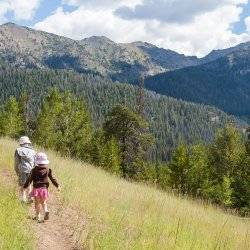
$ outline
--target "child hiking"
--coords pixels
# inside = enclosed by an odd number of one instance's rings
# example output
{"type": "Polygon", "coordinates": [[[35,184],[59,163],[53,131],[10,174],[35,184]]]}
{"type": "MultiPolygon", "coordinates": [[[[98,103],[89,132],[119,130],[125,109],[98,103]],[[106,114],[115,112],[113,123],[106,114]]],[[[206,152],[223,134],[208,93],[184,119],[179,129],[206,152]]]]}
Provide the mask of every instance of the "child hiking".
{"type": "Polygon", "coordinates": [[[35,157],[35,166],[34,170],[33,168],[29,177],[24,185],[24,188],[27,188],[33,181],[33,188],[31,194],[31,195],[34,199],[35,205],[35,210],[36,214],[34,218],[36,220],[39,222],[44,222],[44,220],[48,220],[49,218],[49,213],[47,205],[48,195],[49,179],[50,179],[54,186],[58,188],[59,191],[59,185],[57,181],[53,176],[52,174],[52,170],[48,167],[49,162],[46,154],[44,153],[37,153],[35,157]],[[42,211],[43,213],[40,212],[42,211]]]}
{"type": "Polygon", "coordinates": [[[15,152],[15,171],[18,177],[18,182],[20,189],[20,199],[22,202],[26,202],[30,200],[30,195],[31,189],[30,185],[25,191],[23,187],[23,186],[26,182],[30,173],[34,166],[35,151],[33,150],[30,139],[26,136],[22,136],[19,140],[20,147],[17,148],[15,152]]]}

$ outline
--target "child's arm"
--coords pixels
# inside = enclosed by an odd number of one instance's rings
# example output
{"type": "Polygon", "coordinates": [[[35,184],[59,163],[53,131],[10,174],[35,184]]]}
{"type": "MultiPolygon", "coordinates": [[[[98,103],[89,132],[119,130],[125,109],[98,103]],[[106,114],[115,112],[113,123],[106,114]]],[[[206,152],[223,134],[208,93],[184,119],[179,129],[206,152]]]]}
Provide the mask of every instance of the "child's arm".
{"type": "Polygon", "coordinates": [[[31,183],[33,179],[33,171],[30,172],[32,173],[30,173],[28,178],[26,182],[23,187],[24,189],[28,188],[31,183]]]}
{"type": "Polygon", "coordinates": [[[52,174],[52,170],[50,169],[49,168],[49,172],[48,176],[51,181],[55,187],[59,188],[59,185],[57,181],[52,174]]]}
{"type": "Polygon", "coordinates": [[[20,156],[19,157],[18,153],[16,149],[15,154],[14,159],[15,157],[14,164],[14,168],[17,175],[19,175],[19,170],[20,156]]]}

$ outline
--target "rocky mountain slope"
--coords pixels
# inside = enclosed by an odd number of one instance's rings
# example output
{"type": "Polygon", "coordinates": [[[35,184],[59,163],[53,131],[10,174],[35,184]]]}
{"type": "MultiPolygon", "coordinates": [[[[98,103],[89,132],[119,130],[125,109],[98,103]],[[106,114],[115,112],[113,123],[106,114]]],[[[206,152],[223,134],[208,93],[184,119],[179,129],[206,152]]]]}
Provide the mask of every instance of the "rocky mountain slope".
{"type": "Polygon", "coordinates": [[[139,42],[128,44],[118,44],[105,37],[91,37],[78,41],[48,33],[31,29],[26,27],[22,27],[12,23],[8,23],[0,26],[0,61],[19,67],[28,68],[72,69],[78,72],[91,72],[111,77],[113,79],[123,81],[132,81],[139,78],[142,75],[153,75],[167,71],[188,66],[196,65],[199,60],[195,57],[188,57],[169,50],[162,49],[150,44],[139,42]]]}

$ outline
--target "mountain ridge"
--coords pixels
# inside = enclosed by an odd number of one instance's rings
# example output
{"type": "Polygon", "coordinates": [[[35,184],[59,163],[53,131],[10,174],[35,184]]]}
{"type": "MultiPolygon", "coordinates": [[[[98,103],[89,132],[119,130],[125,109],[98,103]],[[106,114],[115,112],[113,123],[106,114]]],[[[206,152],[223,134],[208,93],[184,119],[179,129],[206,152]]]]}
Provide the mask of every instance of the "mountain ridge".
{"type": "Polygon", "coordinates": [[[0,49],[2,60],[13,65],[18,67],[35,68],[68,69],[72,69],[78,72],[87,71],[100,74],[111,77],[112,79],[127,82],[132,82],[137,79],[142,75],[147,76],[187,67],[194,66],[206,62],[194,56],[187,56],[168,49],[161,48],[149,43],[140,41],[129,43],[116,43],[110,39],[104,36],[94,36],[80,40],[75,40],[65,37],[19,25],[12,23],[7,23],[0,26],[0,49]]]}
{"type": "Polygon", "coordinates": [[[141,76],[146,76],[145,87],[158,93],[187,101],[215,106],[233,115],[250,115],[250,109],[249,103],[250,97],[250,91],[248,82],[250,79],[250,42],[243,43],[231,48],[213,51],[203,58],[189,57],[167,49],[160,48],[150,43],[138,41],[130,43],[117,43],[104,36],[94,36],[80,40],[75,40],[42,31],[38,31],[27,27],[19,26],[13,23],[8,23],[0,26],[0,65],[8,65],[19,68],[72,70],[78,73],[89,73],[110,78],[112,81],[116,81],[135,84],[141,76]]]}
{"type": "Polygon", "coordinates": [[[214,60],[200,65],[185,68],[170,72],[164,73],[149,77],[145,81],[146,88],[155,91],[164,95],[171,96],[178,99],[215,106],[230,114],[241,116],[248,116],[250,113],[250,87],[249,83],[250,79],[250,42],[249,45],[249,49],[241,50],[241,47],[224,52],[225,55],[214,60]]]}
{"type": "Polygon", "coordinates": [[[109,39],[103,36],[100,37],[96,36],[79,40],[75,40],[65,37],[42,31],[35,30],[27,27],[17,25],[13,23],[8,23],[0,26],[0,44],[1,60],[17,67],[31,68],[73,69],[78,72],[85,71],[89,71],[99,73],[105,76],[109,76],[113,79],[128,82],[137,79],[142,75],[152,75],[174,69],[184,67],[193,63],[189,60],[188,64],[186,57],[177,53],[166,50],[157,48],[166,52],[163,59],[159,60],[159,54],[154,57],[154,53],[145,53],[146,48],[141,48],[132,43],[116,43],[109,39]],[[164,65],[161,61],[168,61],[170,56],[173,62],[177,56],[179,61],[175,64],[171,63],[164,65]]]}

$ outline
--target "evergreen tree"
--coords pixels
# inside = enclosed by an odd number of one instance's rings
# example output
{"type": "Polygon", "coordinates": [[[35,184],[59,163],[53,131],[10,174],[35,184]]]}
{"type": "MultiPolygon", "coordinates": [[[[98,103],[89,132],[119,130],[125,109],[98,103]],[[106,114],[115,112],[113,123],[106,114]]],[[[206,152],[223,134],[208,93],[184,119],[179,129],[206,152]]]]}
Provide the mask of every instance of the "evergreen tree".
{"type": "Polygon", "coordinates": [[[144,80],[144,76],[141,76],[139,80],[138,92],[137,97],[137,113],[142,117],[144,117],[145,107],[145,91],[144,80]]]}
{"type": "Polygon", "coordinates": [[[9,136],[13,138],[16,138],[23,134],[24,130],[24,126],[23,117],[20,111],[19,104],[15,98],[14,97],[10,97],[6,104],[2,107],[2,109],[0,113],[0,135],[7,136],[9,136]]]}
{"type": "Polygon", "coordinates": [[[44,102],[40,113],[38,117],[37,126],[37,130],[35,136],[36,142],[43,146],[54,149],[66,155],[88,160],[88,144],[91,138],[92,130],[89,115],[83,101],[75,98],[68,92],[61,93],[55,89],[50,92],[50,93],[44,102]]]}
{"type": "Polygon", "coordinates": [[[187,173],[187,181],[188,193],[195,196],[202,196],[203,194],[203,190],[208,184],[209,186],[208,160],[207,151],[205,146],[201,144],[198,144],[191,147],[189,158],[189,169],[187,173]]]}
{"type": "Polygon", "coordinates": [[[110,138],[109,140],[104,143],[103,144],[103,148],[101,156],[101,166],[106,170],[117,175],[120,175],[121,171],[120,162],[121,164],[120,159],[119,146],[115,138],[110,138]]]}
{"type": "Polygon", "coordinates": [[[246,215],[250,214],[250,158],[248,155],[242,159],[241,163],[238,168],[236,174],[235,172],[233,180],[231,184],[232,189],[231,200],[231,207],[239,210],[239,211],[242,215],[246,215]]]}
{"type": "Polygon", "coordinates": [[[219,130],[216,137],[215,143],[210,146],[209,153],[209,162],[210,176],[211,182],[210,186],[206,191],[207,195],[214,201],[218,203],[222,203],[227,206],[231,206],[231,196],[233,191],[232,187],[232,183],[237,173],[245,154],[245,147],[240,134],[233,126],[228,125],[223,129],[219,130]]]}
{"type": "Polygon", "coordinates": [[[93,135],[89,144],[89,148],[88,146],[90,158],[91,163],[92,163],[97,166],[101,166],[102,161],[103,149],[103,137],[104,139],[103,131],[101,130],[97,130],[93,135]]]}
{"type": "Polygon", "coordinates": [[[216,137],[215,142],[210,148],[210,164],[212,165],[214,172],[214,177],[219,181],[225,176],[232,177],[238,166],[242,158],[245,153],[245,148],[240,133],[231,125],[227,125],[226,127],[218,131],[216,137]]]}
{"type": "Polygon", "coordinates": [[[189,168],[189,159],[188,150],[187,146],[183,143],[181,143],[176,149],[173,154],[171,161],[169,165],[170,173],[169,180],[171,187],[177,190],[182,193],[186,193],[188,191],[187,186],[187,181],[189,168]]]}
{"type": "Polygon", "coordinates": [[[121,172],[120,161],[120,157],[119,146],[116,139],[113,137],[109,138],[105,138],[103,130],[99,130],[94,133],[89,146],[89,153],[91,162],[97,166],[99,166],[112,173],[119,175],[121,172]]]}
{"type": "Polygon", "coordinates": [[[135,177],[138,172],[140,172],[141,165],[141,161],[143,161],[146,152],[151,141],[151,136],[147,133],[142,133],[142,128],[147,128],[147,123],[137,114],[133,112],[126,107],[121,105],[117,105],[109,114],[107,120],[104,125],[105,136],[108,138],[114,137],[118,141],[121,155],[121,168],[123,177],[135,177]]]}
{"type": "Polygon", "coordinates": [[[30,125],[29,114],[29,97],[26,91],[22,93],[19,100],[19,107],[20,113],[22,117],[24,131],[24,134],[30,134],[30,130],[29,125],[30,125]]]}

